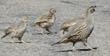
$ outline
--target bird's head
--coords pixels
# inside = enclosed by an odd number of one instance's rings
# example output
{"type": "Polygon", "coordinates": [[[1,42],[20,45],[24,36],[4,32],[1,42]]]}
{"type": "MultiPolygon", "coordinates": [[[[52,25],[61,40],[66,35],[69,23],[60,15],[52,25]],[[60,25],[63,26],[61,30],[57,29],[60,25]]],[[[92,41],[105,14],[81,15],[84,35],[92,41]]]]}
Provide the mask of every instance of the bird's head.
{"type": "Polygon", "coordinates": [[[26,23],[30,20],[29,19],[28,17],[24,17],[22,20],[22,22],[26,23]]]}
{"type": "Polygon", "coordinates": [[[50,9],[50,13],[55,13],[56,11],[56,9],[52,8],[50,9]]]}
{"type": "Polygon", "coordinates": [[[94,11],[95,13],[95,10],[96,6],[92,6],[88,8],[86,12],[87,13],[91,13],[91,15],[94,11]]]}

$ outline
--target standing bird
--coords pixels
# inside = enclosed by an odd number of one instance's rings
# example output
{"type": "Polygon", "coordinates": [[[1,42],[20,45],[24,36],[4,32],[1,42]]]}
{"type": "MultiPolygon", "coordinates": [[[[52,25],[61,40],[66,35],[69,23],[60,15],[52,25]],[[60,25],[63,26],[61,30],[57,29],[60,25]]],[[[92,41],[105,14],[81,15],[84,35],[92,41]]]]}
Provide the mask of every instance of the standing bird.
{"type": "Polygon", "coordinates": [[[41,34],[44,35],[45,35],[43,32],[44,27],[49,33],[54,35],[55,34],[50,31],[49,30],[50,27],[53,26],[54,23],[56,19],[54,12],[55,14],[56,10],[57,9],[52,8],[51,10],[50,8],[50,14],[44,15],[36,20],[35,21],[33,25],[31,26],[33,27],[37,25],[39,25],[41,28],[41,34]]]}
{"type": "Polygon", "coordinates": [[[94,19],[92,15],[93,12],[95,12],[95,7],[97,6],[92,6],[88,8],[86,12],[86,17],[83,19],[85,20],[83,20],[78,23],[73,27],[72,28],[68,33],[68,34],[64,36],[64,38],[60,41],[53,44],[52,45],[64,43],[67,43],[72,42],[73,44],[73,51],[75,51],[74,46],[77,42],[83,42],[84,46],[88,47],[89,48],[93,51],[94,51],[91,47],[87,46],[87,38],[89,37],[93,30],[94,26],[94,19]]]}
{"type": "MultiPolygon", "coordinates": [[[[9,27],[5,32],[5,34],[2,38],[1,36],[1,39],[7,36],[8,35],[12,36],[11,37],[11,43],[14,44],[13,39],[15,37],[17,37],[19,41],[20,41],[25,44],[26,44],[26,42],[22,40],[21,39],[26,30],[27,26],[27,23],[29,19],[26,17],[25,16],[22,20],[22,23],[17,24],[12,26],[13,27],[9,27]]],[[[16,44],[17,44],[17,43],[16,42],[16,44]]]]}
{"type": "Polygon", "coordinates": [[[72,27],[73,26],[85,18],[86,14],[84,12],[81,16],[81,18],[73,19],[63,23],[61,29],[59,30],[63,30],[62,37],[64,34],[66,30],[68,32],[72,27]]]}

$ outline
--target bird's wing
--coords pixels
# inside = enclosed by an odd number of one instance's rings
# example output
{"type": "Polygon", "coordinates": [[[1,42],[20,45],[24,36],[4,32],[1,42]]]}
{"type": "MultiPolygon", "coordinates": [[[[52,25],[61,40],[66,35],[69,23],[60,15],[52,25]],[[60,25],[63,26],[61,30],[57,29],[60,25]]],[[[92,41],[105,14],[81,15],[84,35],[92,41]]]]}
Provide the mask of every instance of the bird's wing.
{"type": "Polygon", "coordinates": [[[9,34],[13,32],[11,27],[9,27],[9,28],[5,30],[5,34],[9,34]]]}
{"type": "Polygon", "coordinates": [[[13,26],[8,28],[8,29],[5,30],[5,33],[9,34],[13,32],[13,29],[17,30],[18,29],[19,29],[22,24],[23,23],[18,23],[20,24],[13,25],[13,26]]]}
{"type": "Polygon", "coordinates": [[[46,15],[42,15],[44,16],[40,17],[36,20],[35,19],[35,23],[43,22],[47,22],[49,18],[51,18],[48,14],[46,15]]]}
{"type": "Polygon", "coordinates": [[[78,19],[71,19],[73,20],[68,20],[68,21],[63,23],[61,29],[70,27],[75,25],[78,21],[78,19]]]}
{"type": "Polygon", "coordinates": [[[88,26],[86,22],[83,23],[77,24],[70,30],[70,32],[63,38],[66,39],[64,38],[69,39],[73,39],[71,40],[80,39],[85,37],[89,34],[87,33],[90,32],[90,31],[91,30],[86,27],[88,26]]]}

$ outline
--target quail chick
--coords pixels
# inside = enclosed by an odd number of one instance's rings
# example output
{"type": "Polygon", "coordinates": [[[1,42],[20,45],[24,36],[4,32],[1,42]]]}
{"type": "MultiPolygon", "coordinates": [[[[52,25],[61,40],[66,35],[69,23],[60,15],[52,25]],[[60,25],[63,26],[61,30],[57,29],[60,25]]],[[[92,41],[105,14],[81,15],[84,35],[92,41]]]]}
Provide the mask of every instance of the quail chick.
{"type": "MultiPolygon", "coordinates": [[[[20,41],[25,44],[26,44],[26,42],[22,40],[21,40],[23,35],[25,32],[27,27],[27,23],[29,19],[26,17],[25,16],[22,20],[22,23],[21,23],[14,25],[13,26],[8,28],[7,30],[6,28],[5,34],[2,38],[1,36],[1,39],[9,35],[11,36],[11,43],[13,43],[14,45],[13,38],[16,37],[17,37],[19,41],[20,41]]],[[[16,44],[17,44],[17,43],[16,42],[16,44]]]]}
{"type": "Polygon", "coordinates": [[[33,27],[37,25],[39,25],[41,28],[41,34],[44,35],[46,34],[43,33],[43,29],[47,29],[45,30],[49,32],[49,33],[54,35],[54,33],[53,33],[48,29],[52,26],[53,26],[56,19],[55,14],[54,14],[56,11],[57,10],[53,8],[51,9],[50,10],[50,14],[44,15],[43,16],[38,18],[38,20],[37,18],[32,26],[33,27]]]}

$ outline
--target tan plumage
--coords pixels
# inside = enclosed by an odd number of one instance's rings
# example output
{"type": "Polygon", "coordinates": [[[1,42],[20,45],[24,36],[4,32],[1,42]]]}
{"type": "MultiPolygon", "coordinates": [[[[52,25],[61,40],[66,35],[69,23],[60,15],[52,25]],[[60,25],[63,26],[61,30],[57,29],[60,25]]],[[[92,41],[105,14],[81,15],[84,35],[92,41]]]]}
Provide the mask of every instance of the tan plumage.
{"type": "Polygon", "coordinates": [[[2,38],[1,36],[1,39],[7,36],[8,35],[12,36],[11,37],[11,42],[14,43],[13,41],[13,37],[17,37],[22,43],[27,43],[25,41],[21,40],[22,37],[26,30],[27,23],[29,19],[26,17],[25,16],[22,20],[22,23],[17,24],[12,26],[13,27],[8,27],[10,28],[6,29],[5,34],[2,38]]]}
{"type": "Polygon", "coordinates": [[[61,29],[59,30],[63,30],[63,32],[62,34],[63,36],[66,30],[68,32],[71,28],[73,26],[85,18],[86,14],[85,16],[85,13],[81,15],[81,18],[73,19],[63,23],[61,29]]]}
{"type": "Polygon", "coordinates": [[[41,17],[40,17],[36,20],[35,21],[33,25],[31,26],[33,27],[37,25],[39,25],[41,28],[41,34],[43,34],[44,36],[43,29],[44,27],[49,33],[53,34],[55,34],[50,31],[49,30],[50,27],[53,26],[54,23],[56,18],[54,14],[56,11],[53,7],[51,10],[50,8],[50,14],[44,15],[41,17]]]}
{"type": "MultiPolygon", "coordinates": [[[[68,33],[68,34],[64,36],[64,38],[60,41],[53,44],[52,45],[64,43],[67,43],[72,42],[73,44],[73,48],[75,44],[75,43],[79,42],[83,42],[84,46],[86,46],[92,50],[93,50],[91,47],[87,46],[87,38],[89,37],[93,30],[94,26],[94,19],[92,15],[92,14],[95,10],[95,7],[97,6],[92,6],[88,8],[86,12],[86,18],[85,16],[84,20],[80,21],[81,22],[77,24],[73,27],[72,28],[68,33]]],[[[74,52],[74,47],[73,50],[74,52]]]]}

